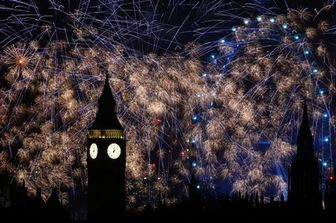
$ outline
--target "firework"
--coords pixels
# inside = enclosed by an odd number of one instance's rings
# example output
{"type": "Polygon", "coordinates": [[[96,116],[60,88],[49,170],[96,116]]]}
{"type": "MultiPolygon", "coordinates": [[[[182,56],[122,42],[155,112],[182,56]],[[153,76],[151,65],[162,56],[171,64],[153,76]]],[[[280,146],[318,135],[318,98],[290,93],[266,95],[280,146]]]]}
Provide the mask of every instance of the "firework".
{"type": "MultiPolygon", "coordinates": [[[[140,40],[154,37],[153,43],[163,30],[173,28],[175,26],[153,21],[162,8],[152,11],[153,22],[149,22],[148,17],[143,17],[142,11],[135,10],[134,5],[88,1],[77,3],[60,3],[56,1],[10,1],[0,5],[7,18],[0,21],[1,32],[6,36],[0,41],[3,48],[1,52],[1,113],[0,127],[1,131],[1,172],[7,172],[19,183],[26,187],[30,195],[34,195],[41,189],[42,198],[46,201],[55,187],[59,193],[61,202],[65,203],[69,201],[67,194],[70,188],[84,188],[87,182],[86,169],[86,153],[85,142],[87,130],[93,121],[96,111],[96,103],[101,91],[104,75],[109,73],[113,91],[119,102],[119,117],[125,127],[128,140],[127,145],[127,180],[128,199],[130,207],[142,207],[160,193],[166,197],[167,204],[173,203],[185,196],[186,190],[180,190],[179,194],[174,193],[174,188],[184,188],[187,182],[189,158],[180,154],[187,150],[184,132],[188,130],[191,124],[190,114],[197,100],[197,95],[203,92],[202,80],[199,75],[201,64],[196,58],[186,59],[178,55],[157,56],[153,54],[143,57],[141,52],[134,53],[135,49],[143,44],[140,40]]],[[[146,9],[150,2],[139,1],[139,7],[146,9]]],[[[157,40],[169,42],[172,47],[176,45],[176,41],[161,39],[157,40]]],[[[161,48],[156,44],[149,45],[152,49],[161,48]]]]}
{"type": "MultiPolygon", "coordinates": [[[[210,54],[210,70],[205,77],[211,89],[213,97],[208,97],[207,105],[213,106],[203,108],[204,114],[208,121],[205,126],[201,148],[207,153],[211,154],[208,167],[216,170],[217,174],[232,183],[234,191],[254,193],[270,192],[272,187],[278,197],[287,193],[287,171],[291,156],[295,153],[296,145],[296,138],[302,110],[303,100],[308,100],[311,117],[311,125],[315,141],[316,154],[319,158],[324,177],[328,176],[332,170],[333,162],[332,140],[335,133],[334,103],[335,85],[334,80],[335,72],[332,50],[327,50],[326,45],[330,44],[328,36],[333,35],[332,20],[326,18],[321,11],[315,15],[308,9],[297,10],[288,9],[287,14],[277,14],[270,11],[262,12],[264,8],[260,8],[259,15],[254,18],[244,17],[239,17],[241,25],[235,25],[231,30],[231,34],[218,40],[215,44],[217,48],[216,53],[210,54]]],[[[223,17],[231,15],[223,12],[223,17]]],[[[329,10],[332,6],[325,8],[329,10]]]]}
{"type": "MultiPolygon", "coordinates": [[[[224,181],[233,186],[233,191],[261,193],[274,188],[278,196],[286,191],[286,173],[288,161],[295,150],[295,142],[303,98],[308,100],[316,148],[326,173],[333,164],[331,146],[336,122],[333,109],[335,88],[334,78],[335,72],[330,38],[334,33],[333,21],[318,17],[323,13],[313,14],[308,10],[289,10],[285,14],[274,13],[261,7],[259,12],[254,5],[247,5],[247,12],[252,7],[257,17],[245,17],[231,13],[238,9],[227,8],[221,1],[197,5],[159,4],[155,7],[146,1],[139,1],[134,5],[105,1],[84,1],[62,4],[51,1],[19,1],[3,3],[0,8],[8,17],[0,22],[0,32],[6,36],[1,40],[0,127],[0,172],[7,172],[28,189],[29,194],[35,195],[40,188],[43,200],[47,200],[53,188],[57,189],[64,204],[69,201],[69,188],[84,188],[87,183],[85,141],[88,129],[94,119],[97,103],[106,73],[110,76],[110,85],[118,104],[118,117],[125,128],[127,140],[127,165],[126,169],[128,202],[129,208],[142,208],[149,202],[155,205],[158,197],[163,196],[168,205],[178,202],[187,195],[187,185],[192,172],[196,174],[200,189],[214,191],[218,182],[224,181]],[[190,33],[201,39],[213,33],[224,36],[215,42],[199,43],[192,41],[183,50],[178,39],[182,39],[183,33],[190,33]],[[170,21],[172,17],[190,10],[179,22],[170,21]],[[215,12],[217,19],[207,23],[206,18],[215,12]],[[209,63],[204,65],[204,54],[209,63]],[[190,18],[194,18],[196,22],[190,22],[190,18]],[[172,50],[176,53],[166,53],[172,50]]],[[[222,188],[216,190],[223,194],[222,188]]],[[[331,10],[332,6],[323,9],[331,10]]]]}

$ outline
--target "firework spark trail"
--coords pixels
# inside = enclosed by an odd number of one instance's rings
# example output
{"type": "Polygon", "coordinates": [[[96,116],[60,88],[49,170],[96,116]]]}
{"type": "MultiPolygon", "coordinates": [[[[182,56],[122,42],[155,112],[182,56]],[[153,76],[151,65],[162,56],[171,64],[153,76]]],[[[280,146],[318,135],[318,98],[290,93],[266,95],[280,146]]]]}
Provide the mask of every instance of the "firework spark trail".
{"type": "MultiPolygon", "coordinates": [[[[172,196],[173,191],[168,190],[168,182],[171,178],[180,179],[170,183],[173,187],[176,183],[184,184],[183,178],[179,177],[179,172],[186,172],[187,165],[180,158],[179,153],[184,150],[183,135],[191,121],[189,109],[193,106],[195,95],[203,90],[203,83],[199,74],[201,65],[198,61],[185,60],[177,56],[167,57],[159,57],[152,55],[139,59],[135,57],[127,59],[117,53],[113,53],[100,49],[76,49],[75,56],[63,58],[60,63],[53,60],[53,55],[59,50],[64,48],[63,44],[51,44],[49,48],[43,50],[44,58],[36,61],[35,57],[40,58],[40,53],[35,53],[25,66],[38,61],[33,71],[25,67],[18,69],[17,59],[13,61],[11,52],[24,52],[32,50],[25,45],[10,46],[4,55],[4,60],[8,62],[10,68],[5,77],[11,87],[2,91],[2,95],[9,95],[7,106],[3,108],[2,113],[5,121],[9,122],[10,128],[2,134],[2,147],[6,148],[8,144],[13,144],[14,152],[17,162],[13,162],[7,155],[7,151],[2,151],[2,164],[1,169],[9,172],[21,183],[25,184],[29,192],[35,194],[39,187],[45,200],[49,197],[52,188],[57,187],[61,192],[65,188],[74,186],[74,178],[86,178],[85,169],[85,150],[83,146],[88,128],[94,119],[95,107],[102,86],[104,73],[108,72],[112,75],[111,85],[115,92],[120,98],[120,107],[121,120],[125,127],[128,139],[128,147],[127,173],[131,182],[147,179],[153,185],[150,193],[160,190],[167,195],[167,203],[177,198],[172,196]],[[30,78],[26,78],[17,70],[28,70],[30,78]],[[86,80],[86,74],[91,74],[90,81],[86,80]],[[14,108],[14,112],[10,115],[8,108],[14,108]],[[176,165],[180,168],[173,171],[176,165]],[[74,142],[73,135],[77,136],[74,142]],[[21,98],[16,96],[24,94],[21,98]],[[77,80],[72,80],[75,75],[77,80]],[[76,95],[75,91],[81,92],[76,95]]],[[[127,189],[146,194],[147,188],[145,183],[139,188],[130,183],[127,189]]],[[[130,193],[130,200],[138,200],[133,198],[136,194],[130,193]]]]}
{"type": "Polygon", "coordinates": [[[286,178],[284,169],[294,151],[294,141],[300,117],[301,102],[304,97],[309,99],[316,145],[321,146],[321,163],[327,162],[326,173],[333,164],[331,147],[336,121],[333,114],[334,75],[335,71],[327,45],[328,41],[318,41],[333,34],[332,21],[318,20],[317,26],[312,27],[306,10],[289,10],[287,14],[279,15],[270,11],[260,12],[257,18],[242,17],[245,13],[233,15],[235,9],[226,4],[215,1],[209,5],[202,1],[199,5],[188,5],[186,9],[192,9],[179,24],[168,23],[166,18],[172,18],[180,9],[178,4],[160,8],[159,2],[146,9],[147,1],[140,1],[135,5],[117,5],[104,1],[94,7],[102,14],[90,11],[91,1],[86,1],[74,8],[68,7],[60,8],[55,1],[49,9],[52,13],[43,11],[34,1],[17,1],[14,5],[1,6],[1,10],[8,10],[12,14],[0,22],[0,32],[6,36],[2,42],[0,98],[1,170],[8,172],[33,195],[40,187],[44,201],[49,197],[52,188],[57,188],[62,202],[68,202],[68,188],[86,184],[86,150],[83,146],[88,128],[94,119],[97,101],[106,72],[111,76],[110,84],[118,102],[119,118],[125,127],[127,138],[127,186],[129,207],[143,207],[149,201],[155,204],[158,196],[164,196],[167,204],[173,204],[184,198],[190,173],[194,171],[200,182],[200,189],[213,191],[217,181],[226,180],[232,183],[234,191],[260,193],[271,187],[275,187],[278,195],[284,191],[286,178]],[[225,36],[215,42],[208,41],[202,45],[195,42],[187,44],[183,53],[187,58],[178,54],[146,55],[138,49],[166,52],[179,45],[179,33],[195,34],[197,41],[211,34],[227,33],[230,29],[233,37],[225,36]],[[210,62],[205,68],[201,57],[216,47],[218,51],[207,58],[210,62]],[[191,18],[196,18],[196,24],[205,27],[186,31],[185,27],[190,25],[191,18]],[[66,16],[66,21],[60,24],[56,23],[53,16],[56,12],[66,16]],[[214,11],[219,19],[208,23],[207,19],[214,11]],[[133,43],[140,40],[137,50],[133,49],[133,43]],[[243,25],[227,26],[234,21],[243,25]],[[260,148],[262,143],[266,148],[260,148]]]}
{"type": "MultiPolygon", "coordinates": [[[[127,187],[129,194],[129,203],[131,207],[140,207],[146,204],[146,200],[160,193],[166,197],[167,205],[176,202],[186,195],[184,190],[178,190],[182,193],[176,195],[176,188],[184,188],[185,178],[189,176],[188,167],[188,158],[179,154],[185,150],[184,133],[190,124],[190,110],[195,102],[195,95],[204,90],[199,74],[201,65],[197,59],[186,60],[177,55],[158,57],[154,55],[135,57],[130,54],[131,50],[121,46],[122,40],[115,41],[115,35],[99,30],[117,23],[121,28],[118,37],[133,36],[137,38],[153,33],[140,33],[136,26],[142,22],[136,23],[125,20],[100,20],[88,14],[76,17],[73,21],[59,27],[47,18],[42,25],[34,23],[35,19],[45,17],[39,14],[37,6],[33,4],[26,5],[26,10],[33,13],[18,14],[15,19],[6,20],[11,24],[24,25],[16,22],[18,17],[26,19],[23,31],[14,32],[5,25],[1,26],[3,31],[10,33],[2,44],[4,48],[1,57],[3,73],[1,87],[1,147],[4,148],[1,153],[1,170],[7,172],[28,189],[28,193],[34,195],[40,188],[43,200],[47,200],[53,188],[59,190],[60,200],[64,203],[68,202],[67,188],[76,186],[78,181],[85,185],[86,177],[86,154],[84,145],[87,129],[92,122],[96,111],[96,104],[103,81],[104,73],[108,72],[112,76],[111,83],[113,89],[120,100],[120,118],[126,127],[128,142],[127,176],[129,180],[127,187]],[[99,27],[90,26],[86,19],[99,27]],[[19,40],[24,43],[10,44],[19,40]],[[66,33],[64,26],[71,31],[66,33]],[[36,32],[35,37],[29,34],[36,32]],[[23,35],[26,39],[18,38],[23,35]]],[[[75,15],[67,11],[63,13],[71,18],[75,15]]],[[[59,10],[55,5],[50,10],[59,10]]]]}
{"type": "MultiPolygon", "coordinates": [[[[311,15],[308,9],[296,10],[288,9],[287,14],[278,14],[266,9],[266,15],[262,7],[251,7],[258,12],[255,18],[235,16],[235,21],[242,23],[231,28],[232,36],[227,35],[212,44],[213,48],[217,46],[217,52],[210,55],[210,70],[206,76],[216,98],[209,101],[214,100],[214,108],[203,108],[209,120],[206,126],[207,137],[203,141],[203,149],[215,149],[217,145],[226,145],[216,153],[219,157],[224,150],[224,160],[215,168],[223,171],[222,176],[233,183],[233,190],[243,192],[260,193],[271,187],[275,188],[278,197],[285,192],[286,171],[289,159],[295,150],[296,136],[300,120],[300,113],[303,99],[307,98],[310,104],[310,111],[316,149],[325,178],[333,172],[333,152],[331,148],[332,140],[335,133],[335,122],[333,105],[335,92],[334,71],[335,64],[332,55],[332,49],[327,51],[326,44],[331,43],[327,37],[332,34],[330,30],[334,21],[311,15]],[[261,147],[267,139],[267,149],[261,147]],[[219,127],[223,131],[217,136],[219,127]]],[[[218,12],[225,17],[232,18],[232,12],[218,12]]],[[[206,33],[212,33],[207,28],[206,33]]],[[[219,32],[215,28],[214,33],[219,32]]]]}

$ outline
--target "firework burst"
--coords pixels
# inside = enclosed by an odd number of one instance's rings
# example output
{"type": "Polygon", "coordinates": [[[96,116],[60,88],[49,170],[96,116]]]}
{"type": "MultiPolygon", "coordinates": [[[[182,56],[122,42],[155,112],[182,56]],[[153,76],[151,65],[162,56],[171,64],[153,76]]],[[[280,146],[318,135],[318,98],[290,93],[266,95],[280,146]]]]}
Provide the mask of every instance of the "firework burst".
{"type": "MultiPolygon", "coordinates": [[[[335,133],[334,103],[335,85],[335,72],[332,52],[324,46],[332,44],[329,40],[330,35],[333,35],[332,18],[325,18],[320,10],[316,15],[307,9],[294,10],[289,8],[286,14],[278,14],[260,7],[259,11],[253,6],[254,14],[258,15],[253,18],[236,16],[242,25],[237,25],[230,28],[231,34],[219,40],[214,44],[217,49],[209,57],[209,71],[205,76],[214,96],[209,98],[207,105],[212,104],[211,108],[204,107],[204,115],[209,121],[205,126],[205,131],[202,148],[208,153],[212,154],[209,167],[216,169],[220,175],[232,183],[234,191],[257,193],[268,191],[273,188],[278,196],[287,193],[287,170],[289,161],[295,150],[296,138],[302,110],[303,100],[308,100],[311,117],[311,124],[315,140],[315,148],[325,177],[332,173],[333,161],[332,140],[335,133]]],[[[222,12],[224,17],[232,16],[226,12],[222,12]]],[[[325,9],[331,10],[332,6],[325,9]]]]}
{"type": "MultiPolygon", "coordinates": [[[[207,4],[201,0],[199,5],[159,4],[155,7],[147,1],[139,1],[134,4],[105,1],[84,1],[61,4],[57,1],[11,1],[1,4],[0,9],[8,17],[0,22],[0,32],[6,36],[1,40],[0,125],[0,171],[9,173],[18,183],[24,184],[30,194],[34,196],[40,188],[44,200],[48,199],[54,187],[59,191],[61,202],[68,203],[69,188],[84,188],[87,183],[85,141],[88,129],[94,119],[97,101],[100,94],[106,73],[110,76],[110,84],[114,95],[118,102],[118,116],[125,128],[127,139],[127,181],[128,203],[130,208],[142,208],[148,202],[155,204],[159,196],[163,196],[168,204],[173,204],[186,197],[188,180],[193,171],[196,175],[201,189],[214,192],[218,182],[226,181],[233,191],[263,193],[273,187],[278,195],[286,191],[286,170],[289,159],[295,151],[295,142],[303,98],[308,100],[315,143],[325,173],[331,170],[333,163],[332,145],[336,122],[334,115],[335,72],[331,38],[335,31],[332,18],[325,18],[320,10],[316,15],[307,9],[293,10],[281,14],[253,5],[245,5],[243,13],[233,14],[238,10],[220,1],[207,4]],[[191,42],[183,50],[179,41],[189,41],[185,34],[196,37],[201,43],[191,42]],[[202,39],[215,33],[225,37],[202,44],[202,39]],[[188,12],[179,23],[167,22],[182,12],[188,12]],[[152,54],[147,51],[167,52],[172,49],[181,53],[152,54]],[[214,12],[218,20],[207,21],[208,16],[214,12]],[[248,17],[251,7],[256,17],[248,17]],[[203,55],[210,63],[205,65],[203,55]],[[190,18],[195,18],[195,22],[190,22],[190,18]]],[[[322,9],[328,13],[333,9],[331,5],[322,9]]],[[[223,193],[222,188],[217,188],[217,192],[223,193]]]]}

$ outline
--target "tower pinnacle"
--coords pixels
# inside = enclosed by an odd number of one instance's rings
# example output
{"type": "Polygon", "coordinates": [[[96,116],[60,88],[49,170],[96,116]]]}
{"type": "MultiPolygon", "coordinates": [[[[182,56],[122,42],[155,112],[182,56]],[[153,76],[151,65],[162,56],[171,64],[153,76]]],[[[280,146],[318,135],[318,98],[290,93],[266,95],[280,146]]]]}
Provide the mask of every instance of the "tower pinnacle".
{"type": "Polygon", "coordinates": [[[107,75],[106,73],[105,83],[100,97],[98,101],[98,111],[96,115],[96,118],[90,129],[118,129],[123,130],[123,128],[120,123],[117,117],[116,112],[116,102],[113,97],[109,83],[108,73],[107,75]]]}

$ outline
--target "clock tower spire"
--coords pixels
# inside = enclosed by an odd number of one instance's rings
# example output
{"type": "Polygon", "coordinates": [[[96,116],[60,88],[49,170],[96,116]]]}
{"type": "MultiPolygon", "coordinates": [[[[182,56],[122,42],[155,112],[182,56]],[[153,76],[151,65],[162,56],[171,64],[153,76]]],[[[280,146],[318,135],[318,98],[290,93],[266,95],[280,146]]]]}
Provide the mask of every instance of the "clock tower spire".
{"type": "Polygon", "coordinates": [[[118,120],[116,112],[116,102],[113,97],[109,83],[108,75],[106,75],[104,87],[98,102],[98,109],[95,120],[89,130],[87,141],[87,157],[88,179],[88,218],[89,222],[101,222],[112,217],[116,219],[120,219],[124,218],[125,204],[125,177],[126,155],[126,142],[123,128],[118,120]]]}

